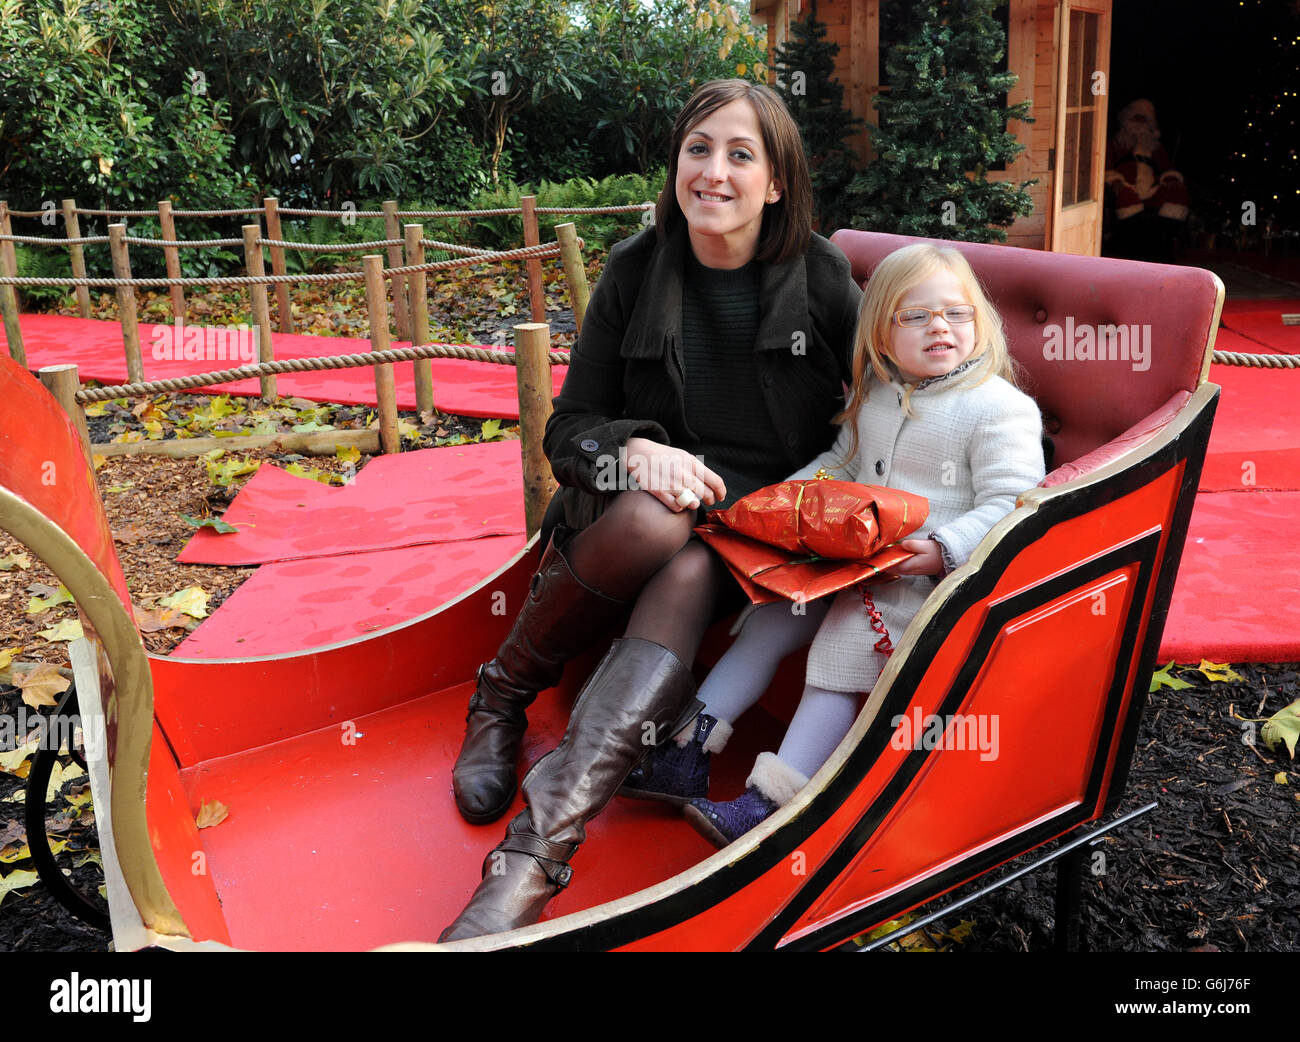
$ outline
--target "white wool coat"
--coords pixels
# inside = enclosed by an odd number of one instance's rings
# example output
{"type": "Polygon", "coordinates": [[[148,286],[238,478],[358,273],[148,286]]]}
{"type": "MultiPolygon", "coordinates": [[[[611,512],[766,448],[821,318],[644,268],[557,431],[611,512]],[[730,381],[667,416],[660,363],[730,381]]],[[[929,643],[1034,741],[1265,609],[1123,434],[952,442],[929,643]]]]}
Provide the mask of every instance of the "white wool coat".
{"type": "MultiPolygon", "coordinates": [[[[946,572],[965,563],[994,524],[1013,510],[1019,494],[1039,483],[1044,477],[1041,416],[1035,401],[996,375],[980,381],[988,369],[981,359],[968,368],[916,385],[910,398],[911,416],[903,412],[904,385],[873,380],[866,400],[855,418],[859,441],[856,456],[848,458],[850,430],[845,423],[834,445],[791,477],[810,478],[823,466],[836,478],[899,489],[925,496],[929,502],[928,520],[910,539],[933,538],[942,546],[946,572]]],[[[875,685],[886,659],[873,648],[879,637],[871,628],[860,593],[851,588],[838,594],[809,651],[807,683],[832,691],[867,692],[875,685]]],[[[895,646],[935,584],[929,576],[912,576],[871,586],[872,595],[895,646]]]]}

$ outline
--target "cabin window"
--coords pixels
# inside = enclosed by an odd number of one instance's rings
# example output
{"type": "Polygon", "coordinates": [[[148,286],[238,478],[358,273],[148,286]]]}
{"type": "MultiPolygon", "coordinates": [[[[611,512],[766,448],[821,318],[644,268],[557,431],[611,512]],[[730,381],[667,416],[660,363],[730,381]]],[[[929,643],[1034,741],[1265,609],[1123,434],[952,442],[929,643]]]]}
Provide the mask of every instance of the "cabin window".
{"type": "Polygon", "coordinates": [[[1091,200],[1096,151],[1094,141],[1098,120],[1102,118],[1098,108],[1105,96],[1092,92],[1092,74],[1099,66],[1098,46],[1101,17],[1098,13],[1076,10],[1070,10],[1069,49],[1067,61],[1063,163],[1061,167],[1062,189],[1062,207],[1091,200]]]}

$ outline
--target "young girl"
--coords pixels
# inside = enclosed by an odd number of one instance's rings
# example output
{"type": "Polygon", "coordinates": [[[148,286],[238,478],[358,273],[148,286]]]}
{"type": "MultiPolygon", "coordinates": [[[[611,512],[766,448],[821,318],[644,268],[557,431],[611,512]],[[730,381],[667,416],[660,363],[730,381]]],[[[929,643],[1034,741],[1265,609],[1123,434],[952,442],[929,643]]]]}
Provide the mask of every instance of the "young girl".
{"type": "MultiPolygon", "coordinates": [[[[899,579],[871,586],[872,596],[893,639],[898,640],[940,577],[964,563],[989,529],[1013,509],[1018,495],[1044,478],[1040,414],[1034,401],[1017,389],[999,317],[960,251],[919,243],[894,252],[879,264],[865,289],[855,339],[852,391],[835,445],[791,477],[810,478],[823,467],[835,478],[898,488],[928,497],[929,513],[923,536],[899,544],[916,555],[891,570],[899,579]]],[[[630,777],[623,793],[682,804],[695,827],[719,846],[727,845],[792,799],[847,734],[857,716],[860,695],[872,689],[885,664],[859,593],[850,589],[794,612],[787,602],[757,608],[698,693],[705,706],[699,718],[630,777]],[[810,642],[805,691],[779,751],[760,754],[742,796],[726,804],[706,800],[709,756],[722,750],[735,720],[762,696],[782,658],[810,642]]]]}

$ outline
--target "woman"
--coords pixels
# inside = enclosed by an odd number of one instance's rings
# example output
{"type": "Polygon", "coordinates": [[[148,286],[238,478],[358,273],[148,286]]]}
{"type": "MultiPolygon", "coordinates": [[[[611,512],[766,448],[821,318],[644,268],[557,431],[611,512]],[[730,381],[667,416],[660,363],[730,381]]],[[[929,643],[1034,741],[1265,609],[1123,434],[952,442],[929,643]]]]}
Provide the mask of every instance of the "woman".
{"type": "Polygon", "coordinates": [[[778,94],[763,85],[732,79],[705,84],[686,104],[674,125],[666,183],[657,203],[655,226],[615,246],[594,293],[546,434],[545,448],[561,488],[550,513],[566,522],[555,529],[525,605],[495,659],[481,667],[453,780],[458,808],[470,822],[495,821],[513,800],[517,757],[531,700],[558,681],[564,664],[626,617],[626,628],[584,686],[559,747],[532,767],[522,783],[527,808],[509,824],[505,839],[486,859],[482,884],[442,941],[477,936],[534,923],[550,897],[570,879],[569,861],[585,837],[585,824],[607,803],[657,735],[667,737],[694,712],[691,664],[708,624],[736,603],[739,592],[721,563],[691,532],[705,507],[724,505],[791,472],[833,442],[832,418],[841,407],[860,292],[840,251],[811,231],[811,190],[802,141],[778,94]]]}

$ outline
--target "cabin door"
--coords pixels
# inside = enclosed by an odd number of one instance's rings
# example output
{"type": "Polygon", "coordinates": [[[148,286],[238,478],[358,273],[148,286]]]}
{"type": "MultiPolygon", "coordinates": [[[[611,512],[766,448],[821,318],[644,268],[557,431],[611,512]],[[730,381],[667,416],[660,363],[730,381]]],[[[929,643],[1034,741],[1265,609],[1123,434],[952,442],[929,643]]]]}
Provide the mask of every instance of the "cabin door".
{"type": "Polygon", "coordinates": [[[1058,0],[1055,19],[1056,69],[1054,88],[1055,114],[1055,143],[1052,159],[1052,198],[1050,220],[1050,247],[1052,251],[1095,256],[1100,253],[1103,213],[1103,185],[1109,81],[1111,0],[1058,0]]]}

